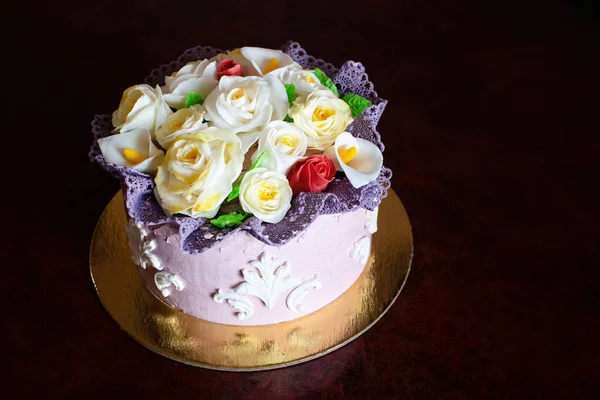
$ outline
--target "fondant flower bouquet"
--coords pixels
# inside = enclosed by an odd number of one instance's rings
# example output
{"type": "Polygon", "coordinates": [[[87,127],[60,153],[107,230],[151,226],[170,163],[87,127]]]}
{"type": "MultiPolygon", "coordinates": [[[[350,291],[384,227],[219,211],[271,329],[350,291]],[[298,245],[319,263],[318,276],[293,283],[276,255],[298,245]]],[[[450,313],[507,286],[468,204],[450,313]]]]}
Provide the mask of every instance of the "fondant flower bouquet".
{"type": "Polygon", "coordinates": [[[349,61],[339,69],[307,55],[297,43],[289,42],[280,50],[246,47],[225,52],[205,46],[188,50],[180,59],[153,72],[146,82],[126,89],[117,110],[110,116],[96,116],[93,125],[96,140],[89,156],[119,178],[123,183],[129,217],[151,224],[171,222],[179,224],[183,250],[193,253],[199,252],[234,229],[245,229],[268,244],[282,244],[297,234],[320,214],[350,211],[359,207],[374,209],[386,194],[391,172],[383,167],[382,144],[375,128],[387,101],[378,97],[361,64],[349,61]]]}

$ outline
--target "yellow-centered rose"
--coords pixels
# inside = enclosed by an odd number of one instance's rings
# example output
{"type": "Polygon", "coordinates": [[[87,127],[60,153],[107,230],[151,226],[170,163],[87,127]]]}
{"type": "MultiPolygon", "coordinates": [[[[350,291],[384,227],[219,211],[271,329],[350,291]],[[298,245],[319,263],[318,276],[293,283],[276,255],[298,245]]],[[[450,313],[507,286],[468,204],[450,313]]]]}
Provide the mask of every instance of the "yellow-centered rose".
{"type": "Polygon", "coordinates": [[[241,143],[236,135],[218,128],[212,127],[203,131],[180,136],[167,150],[163,164],[158,168],[158,172],[155,180],[156,184],[155,194],[162,207],[169,215],[179,213],[196,217],[211,218],[215,216],[221,204],[232,190],[233,183],[238,177],[241,172],[244,155],[241,150],[241,143]]]}
{"type": "Polygon", "coordinates": [[[267,152],[266,160],[260,164],[269,169],[285,174],[289,171],[290,167],[304,156],[307,148],[307,139],[303,132],[293,124],[282,121],[271,121],[260,134],[258,148],[252,156],[251,160],[254,162],[263,152],[267,152]]]}
{"type": "Polygon", "coordinates": [[[278,172],[259,167],[249,171],[244,176],[240,185],[239,198],[241,206],[245,211],[254,215],[262,221],[270,223],[277,223],[281,221],[291,206],[292,192],[286,176],[278,172]]]}
{"type": "Polygon", "coordinates": [[[207,113],[206,118],[214,126],[237,134],[241,141],[243,152],[247,151],[258,139],[260,131],[272,120],[283,120],[288,110],[289,104],[284,86],[274,75],[263,78],[252,76],[245,77],[231,76],[223,76],[218,85],[207,97],[204,104],[207,113]]]}
{"type": "Polygon", "coordinates": [[[298,96],[306,96],[308,95],[316,90],[328,90],[325,86],[321,84],[319,80],[311,70],[302,69],[302,67],[298,65],[291,65],[286,68],[281,68],[271,73],[276,76],[285,84],[293,84],[295,87],[295,94],[298,96]]]}
{"type": "Polygon", "coordinates": [[[295,125],[302,130],[307,137],[308,148],[315,150],[324,150],[333,144],[338,135],[345,131],[347,125],[353,121],[350,108],[347,103],[336,97],[334,93],[329,90],[316,90],[307,96],[303,96],[296,99],[288,114],[293,118],[295,125]]]}

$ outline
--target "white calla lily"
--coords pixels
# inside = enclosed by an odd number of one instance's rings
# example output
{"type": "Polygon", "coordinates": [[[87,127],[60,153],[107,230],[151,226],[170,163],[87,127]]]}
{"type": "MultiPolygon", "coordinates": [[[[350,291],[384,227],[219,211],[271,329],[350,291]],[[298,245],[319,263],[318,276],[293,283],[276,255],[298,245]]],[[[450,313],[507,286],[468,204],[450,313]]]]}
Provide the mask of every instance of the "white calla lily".
{"type": "Polygon", "coordinates": [[[179,213],[196,217],[211,218],[215,216],[221,204],[232,190],[233,182],[240,176],[244,156],[239,138],[230,132],[213,127],[209,127],[205,131],[197,132],[181,136],[170,146],[162,164],[158,169],[155,191],[156,197],[163,208],[169,215],[179,213]]]}
{"type": "Polygon", "coordinates": [[[239,200],[243,210],[254,215],[262,221],[270,223],[277,223],[281,221],[291,206],[292,190],[285,175],[275,171],[271,171],[265,168],[260,167],[248,171],[244,176],[240,185],[239,196],[239,200]]]}
{"type": "Polygon", "coordinates": [[[250,75],[264,76],[281,68],[285,68],[293,65],[300,66],[293,61],[291,57],[280,50],[276,50],[256,47],[242,47],[240,51],[243,57],[249,61],[250,65],[248,71],[250,75]]]}
{"type": "Polygon", "coordinates": [[[261,162],[262,166],[286,175],[293,164],[302,159],[306,152],[307,146],[307,139],[303,132],[294,125],[283,121],[271,121],[260,134],[258,148],[251,158],[252,162],[256,161],[260,154],[267,152],[264,163],[261,162]]]}
{"type": "Polygon", "coordinates": [[[155,146],[151,139],[150,132],[146,129],[139,128],[124,133],[112,135],[104,138],[98,139],[98,144],[106,162],[131,168],[149,174],[155,174],[164,157],[164,153],[155,146]]]}
{"type": "Polygon", "coordinates": [[[116,132],[125,132],[140,128],[147,129],[154,136],[155,129],[162,124],[167,117],[172,114],[172,111],[164,100],[161,89],[158,85],[155,89],[148,85],[144,84],[130,87],[124,91],[119,107],[112,115],[112,122],[116,132]]]}
{"type": "Polygon", "coordinates": [[[282,120],[287,113],[289,107],[285,87],[276,77],[272,76],[262,78],[254,76],[243,77],[231,76],[223,76],[219,82],[219,86],[209,94],[204,103],[207,114],[206,118],[216,127],[227,130],[238,135],[242,143],[242,149],[244,153],[258,140],[259,134],[271,120],[282,120]]]}
{"type": "Polygon", "coordinates": [[[349,132],[342,132],[336,139],[334,145],[327,149],[323,154],[332,159],[338,171],[343,171],[353,187],[358,188],[363,186],[377,179],[382,167],[383,161],[382,151],[374,144],[366,140],[352,136],[349,132]]]}
{"type": "Polygon", "coordinates": [[[306,96],[317,90],[329,90],[328,88],[322,85],[312,70],[304,70],[301,66],[296,64],[297,65],[291,65],[287,68],[281,68],[272,72],[283,84],[293,84],[295,87],[295,92],[297,96],[306,96]]]}
{"type": "Polygon", "coordinates": [[[217,71],[218,63],[215,61],[206,60],[191,62],[182,67],[181,69],[170,76],[165,77],[164,98],[167,104],[176,109],[180,109],[184,107],[186,98],[189,93],[195,92],[200,94],[205,97],[218,85],[217,71]]]}
{"type": "Polygon", "coordinates": [[[155,136],[156,139],[161,146],[166,149],[177,138],[182,135],[191,133],[197,131],[205,130],[209,125],[204,121],[205,109],[199,105],[189,107],[181,109],[169,116],[161,126],[156,129],[155,136]]]}

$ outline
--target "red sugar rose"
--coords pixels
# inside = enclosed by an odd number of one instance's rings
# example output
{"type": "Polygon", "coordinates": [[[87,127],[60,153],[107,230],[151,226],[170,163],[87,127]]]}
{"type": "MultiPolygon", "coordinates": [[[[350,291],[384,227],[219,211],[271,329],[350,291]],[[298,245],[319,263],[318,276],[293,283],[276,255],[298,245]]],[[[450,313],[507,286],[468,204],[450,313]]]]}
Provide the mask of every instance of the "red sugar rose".
{"type": "Polygon", "coordinates": [[[304,160],[299,161],[292,166],[287,176],[289,183],[294,195],[304,192],[322,192],[334,178],[336,171],[333,161],[324,155],[313,155],[304,160]]]}
{"type": "Polygon", "coordinates": [[[219,79],[223,76],[243,76],[243,69],[241,65],[237,64],[233,59],[227,59],[220,62],[217,71],[217,75],[219,79]]]}

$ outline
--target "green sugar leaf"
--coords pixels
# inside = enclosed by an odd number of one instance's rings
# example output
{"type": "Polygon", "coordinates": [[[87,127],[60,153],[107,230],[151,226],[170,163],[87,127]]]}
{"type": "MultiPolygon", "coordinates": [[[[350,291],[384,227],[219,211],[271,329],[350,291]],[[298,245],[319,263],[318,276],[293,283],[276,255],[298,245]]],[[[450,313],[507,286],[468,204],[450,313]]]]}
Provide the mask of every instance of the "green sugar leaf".
{"type": "Polygon", "coordinates": [[[352,115],[355,118],[359,115],[368,107],[373,103],[365,98],[359,95],[355,94],[347,94],[343,96],[343,100],[349,105],[352,115]]]}
{"type": "Polygon", "coordinates": [[[187,96],[185,102],[185,108],[187,108],[197,104],[203,105],[205,99],[204,98],[200,93],[194,92],[190,92],[187,96]]]}
{"type": "Polygon", "coordinates": [[[267,154],[267,151],[263,151],[254,162],[248,170],[249,171],[254,169],[258,167],[260,167],[262,161],[263,161],[267,154]]]}
{"type": "Polygon", "coordinates": [[[286,115],[284,119],[283,120],[283,121],[292,123],[295,121],[288,115],[286,115]]]}
{"type": "Polygon", "coordinates": [[[284,84],[290,108],[292,106],[297,96],[296,97],[295,89],[295,85],[293,84],[284,84]]]}
{"type": "Polygon", "coordinates": [[[317,68],[316,68],[312,71],[319,80],[322,85],[328,88],[338,97],[339,97],[339,93],[334,83],[321,69],[317,68]]]}
{"type": "MultiPolygon", "coordinates": [[[[239,197],[239,193],[241,181],[241,179],[238,179],[238,181],[234,186],[232,190],[225,201],[229,202],[239,197]]],[[[264,150],[253,163],[247,172],[252,170],[258,167],[260,167],[261,163],[264,159],[268,153],[264,150]]]]}
{"type": "Polygon", "coordinates": [[[250,214],[243,212],[244,213],[232,212],[231,213],[220,215],[219,217],[209,220],[211,224],[220,228],[229,227],[233,227],[241,225],[244,219],[250,215],[250,214]]]}
{"type": "Polygon", "coordinates": [[[227,202],[229,202],[239,197],[239,193],[240,185],[238,184],[236,184],[226,199],[227,202]]]}

